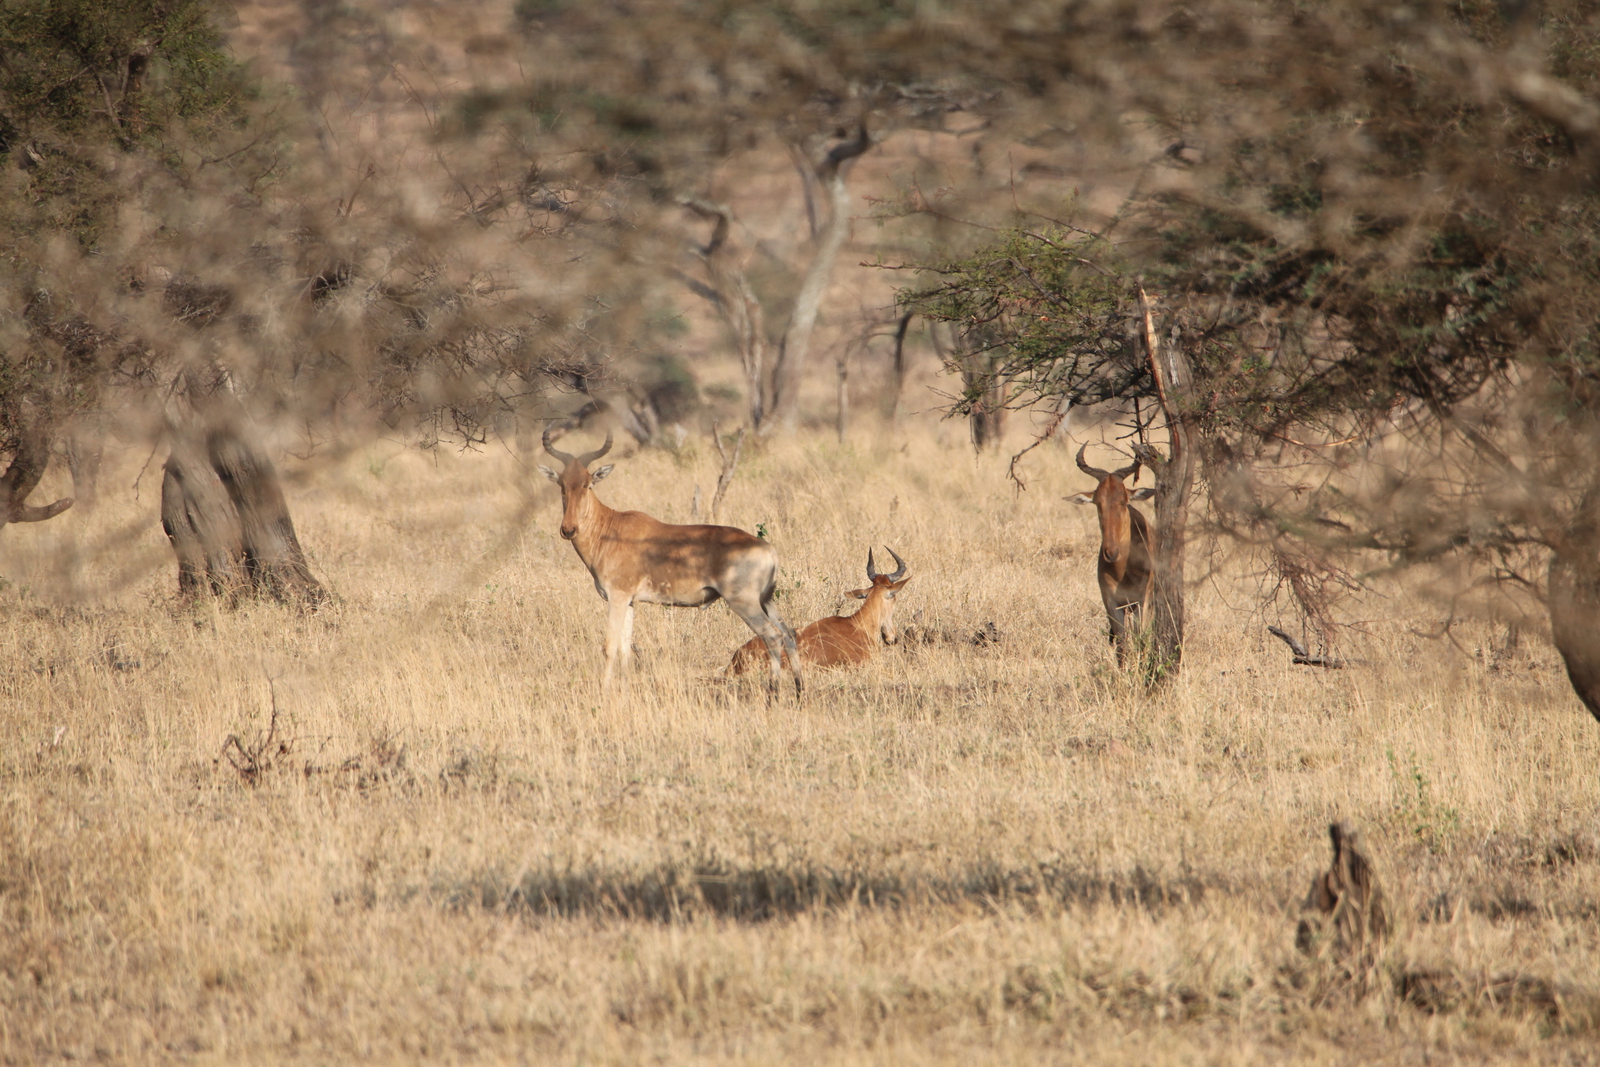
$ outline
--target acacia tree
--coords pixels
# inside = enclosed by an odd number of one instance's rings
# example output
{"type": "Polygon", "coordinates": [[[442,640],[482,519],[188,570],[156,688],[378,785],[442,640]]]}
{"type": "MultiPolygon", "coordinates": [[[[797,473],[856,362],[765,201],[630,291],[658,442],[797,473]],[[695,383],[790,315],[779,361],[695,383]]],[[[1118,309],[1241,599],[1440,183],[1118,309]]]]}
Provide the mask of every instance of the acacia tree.
{"type": "MultiPolygon", "coordinates": [[[[404,155],[409,138],[390,156],[366,154],[354,165],[338,153],[346,138],[325,136],[329,112],[308,113],[276,87],[254,80],[232,59],[208,1],[113,3],[106,0],[30,0],[0,12],[0,273],[8,296],[0,311],[0,449],[13,453],[1,487],[5,521],[46,519],[69,505],[26,506],[55,440],[88,414],[72,435],[92,451],[94,431],[162,439],[169,447],[161,515],[179,560],[179,590],[254,594],[316,605],[326,594],[309,572],[261,428],[296,427],[312,443],[399,427],[424,440],[481,441],[510,415],[535,410],[558,373],[604,361],[581,347],[590,325],[571,300],[544,297],[530,223],[549,216],[532,194],[499,211],[486,234],[484,207],[459,191],[477,161],[463,157],[460,172],[404,155]],[[516,272],[524,284],[507,286],[501,271],[516,272]]],[[[562,266],[569,283],[585,278],[568,263],[562,266]]]]}
{"type": "Polygon", "coordinates": [[[147,164],[162,160],[178,140],[201,137],[236,114],[242,84],[237,67],[226,59],[206,2],[194,0],[161,3],[145,0],[114,4],[84,0],[37,0],[0,9],[0,207],[0,263],[8,298],[0,313],[0,451],[12,455],[0,489],[0,522],[50,519],[72,505],[69,498],[44,507],[24,503],[43,475],[54,443],[72,418],[94,406],[110,378],[139,373],[145,353],[86,310],[70,282],[51,271],[50,261],[95,249],[106,237],[127,187],[141,180],[147,164]]]}
{"type": "MultiPolygon", "coordinates": [[[[1142,118],[1153,160],[1121,221],[1125,255],[1167,304],[1160,335],[1174,329],[1194,371],[1191,394],[1174,402],[1197,435],[1212,510],[1221,527],[1268,550],[1314,614],[1321,584],[1344,581],[1337,552],[1380,552],[1392,567],[1430,566],[1525,588],[1545,604],[1577,694],[1600,717],[1600,646],[1591,639],[1600,610],[1600,547],[1596,544],[1594,451],[1600,440],[1594,325],[1600,305],[1594,184],[1600,123],[1600,36],[1580,7],[1348,4],[1276,5],[1222,0],[1137,23],[1137,53],[1116,35],[1127,20],[1085,30],[1071,51],[1085,96],[1142,118]]],[[[1079,303],[1072,281],[1043,281],[1032,257],[1011,253],[967,264],[1023,263],[1009,292],[1029,302],[1006,337],[1010,369],[1043,386],[1036,396],[1072,398],[1078,355],[1027,347],[1054,295],[1079,303]]],[[[1071,262],[1080,252],[1035,240],[1031,255],[1071,262]]],[[[1131,325],[1126,300],[1115,319],[1131,325]]]]}
{"type": "MultiPolygon", "coordinates": [[[[1058,412],[1049,432],[1053,433],[1073,407],[1112,403],[1129,410],[1131,452],[1155,477],[1157,491],[1150,638],[1143,670],[1152,682],[1176,674],[1182,662],[1184,606],[1184,551],[1194,468],[1191,369],[1187,351],[1175,341],[1162,342],[1147,295],[1126,261],[1102,236],[1059,228],[1016,230],[970,257],[927,267],[932,283],[900,293],[901,306],[931,320],[947,324],[960,341],[944,358],[965,385],[948,410],[973,419],[976,427],[1002,407],[1051,406],[1058,412]],[[1152,422],[1163,420],[1165,453],[1150,443],[1152,422]]],[[[1013,459],[1011,475],[1024,488],[1013,459]]]]}

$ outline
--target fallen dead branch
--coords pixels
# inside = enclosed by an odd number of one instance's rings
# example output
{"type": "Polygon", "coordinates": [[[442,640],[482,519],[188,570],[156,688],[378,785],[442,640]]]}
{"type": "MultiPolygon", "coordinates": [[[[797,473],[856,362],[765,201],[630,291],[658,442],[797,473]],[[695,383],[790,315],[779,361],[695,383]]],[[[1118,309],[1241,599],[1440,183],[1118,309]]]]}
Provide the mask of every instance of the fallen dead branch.
{"type": "Polygon", "coordinates": [[[1290,648],[1293,655],[1292,664],[1297,665],[1305,665],[1318,666],[1330,669],[1340,669],[1350,666],[1360,665],[1361,661],[1322,655],[1312,655],[1303,643],[1281,628],[1269,624],[1268,631],[1285,642],[1290,648]]]}

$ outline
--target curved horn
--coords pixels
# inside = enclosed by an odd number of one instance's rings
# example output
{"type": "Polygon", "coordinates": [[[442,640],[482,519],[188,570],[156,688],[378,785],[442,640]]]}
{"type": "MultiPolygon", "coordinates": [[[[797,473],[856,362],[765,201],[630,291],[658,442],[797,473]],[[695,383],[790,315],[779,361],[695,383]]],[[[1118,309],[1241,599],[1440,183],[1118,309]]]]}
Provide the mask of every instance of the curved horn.
{"type": "Polygon", "coordinates": [[[551,427],[547,426],[544,431],[542,438],[542,443],[545,450],[555,458],[565,463],[570,463],[574,457],[553,447],[551,443],[551,427]]]}
{"type": "Polygon", "coordinates": [[[875,568],[873,554],[873,550],[869,545],[869,554],[867,562],[867,575],[869,582],[873,582],[878,577],[878,573],[875,568]]]}
{"type": "Polygon", "coordinates": [[[1077,464],[1082,471],[1098,481],[1103,480],[1109,476],[1108,472],[1088,465],[1085,461],[1086,444],[1084,444],[1077,455],[1076,460],[1077,464]]]}
{"type": "Polygon", "coordinates": [[[899,567],[887,577],[892,582],[898,581],[904,576],[907,570],[907,565],[903,559],[891,548],[886,545],[885,548],[895,560],[899,567]]]}
{"type": "Polygon", "coordinates": [[[1123,479],[1136,474],[1140,467],[1140,463],[1137,457],[1131,465],[1112,472],[1108,472],[1088,465],[1085,461],[1084,457],[1087,445],[1081,447],[1077,457],[1077,464],[1083,472],[1098,480],[1103,480],[1108,477],[1123,479]]]}
{"type": "Polygon", "coordinates": [[[607,454],[613,445],[613,435],[608,429],[605,442],[599,449],[584,454],[579,457],[579,462],[587,467],[591,463],[607,454]]]}

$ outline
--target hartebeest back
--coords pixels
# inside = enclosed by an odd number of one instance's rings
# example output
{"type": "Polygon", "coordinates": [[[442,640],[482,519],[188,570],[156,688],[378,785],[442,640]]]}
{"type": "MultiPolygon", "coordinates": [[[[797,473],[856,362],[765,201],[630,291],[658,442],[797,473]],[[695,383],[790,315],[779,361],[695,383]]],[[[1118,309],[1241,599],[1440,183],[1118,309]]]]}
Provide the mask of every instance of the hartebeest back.
{"type": "Polygon", "coordinates": [[[1130,493],[1123,479],[1137,474],[1139,463],[1111,472],[1089,466],[1085,461],[1086,444],[1077,455],[1077,463],[1081,470],[1099,481],[1094,493],[1077,493],[1064,499],[1079,504],[1093,504],[1096,508],[1101,529],[1102,543],[1097,562],[1097,580],[1109,622],[1110,640],[1116,646],[1119,663],[1124,659],[1128,640],[1129,614],[1142,615],[1150,590],[1153,572],[1149,526],[1142,514],[1130,504],[1130,500],[1146,500],[1154,495],[1154,489],[1142,488],[1130,493]]]}
{"type": "MultiPolygon", "coordinates": [[[[896,595],[910,580],[905,562],[893,551],[885,546],[898,565],[894,572],[885,575],[877,572],[870,547],[867,565],[868,587],[850,591],[845,595],[865,601],[854,614],[844,617],[833,616],[816,621],[802,629],[797,637],[800,658],[808,665],[828,667],[863,663],[876,652],[879,643],[892,644],[899,640],[892,621],[896,595]]],[[[730,668],[733,674],[742,674],[760,662],[761,641],[753,639],[734,652],[730,668]]]]}
{"type": "Polygon", "coordinates": [[[561,536],[570,541],[593,577],[596,589],[609,606],[603,682],[610,683],[616,661],[631,658],[634,605],[640,602],[679,606],[705,606],[720,598],[752,629],[769,652],[772,690],[777,690],[783,657],[788,652],[797,695],[804,689],[794,632],[780,618],[772,602],[778,567],[777,554],[768,543],[744,531],[721,525],[670,525],[638,511],[615,511],[598,500],[591,487],[613,470],[611,464],[590,472],[587,465],[607,454],[613,442],[610,433],[601,449],[574,457],[552,447],[548,428],[542,437],[545,450],[566,465],[560,473],[541,465],[539,469],[561,487],[563,506],[561,536]]]}

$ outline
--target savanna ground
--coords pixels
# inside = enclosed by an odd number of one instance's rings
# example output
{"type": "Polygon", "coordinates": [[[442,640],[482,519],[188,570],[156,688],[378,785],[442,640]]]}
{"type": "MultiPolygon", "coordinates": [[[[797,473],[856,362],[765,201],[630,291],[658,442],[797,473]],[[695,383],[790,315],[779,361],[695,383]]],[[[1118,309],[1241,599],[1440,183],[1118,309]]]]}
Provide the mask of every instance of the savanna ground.
{"type": "MultiPolygon", "coordinates": [[[[838,607],[840,591],[861,585],[868,543],[894,546],[915,572],[899,617],[958,640],[889,649],[867,669],[812,676],[803,706],[715,676],[747,632],[726,609],[640,609],[636,673],[612,700],[598,693],[604,608],[558,527],[557,491],[512,450],[428,455],[389,443],[286,471],[301,536],[338,603],[312,616],[261,605],[230,611],[178,603],[151,471],[134,499],[135,456],[95,510],[3,533],[0,638],[0,1060],[398,1060],[560,1062],[1292,1062],[1600,1061],[1593,1013],[1571,1007],[1600,988],[1599,733],[1541,643],[1502,656],[1490,627],[1457,631],[1464,650],[1410,632],[1427,613],[1373,598],[1365,666],[1338,672],[1291,667],[1243,574],[1195,586],[1184,675],[1152,696],[1114,669],[1093,584],[1094,514],[1059,500],[1085,483],[1063,446],[1035,450],[1026,494],[1004,482],[1004,456],[977,457],[949,424],[939,431],[863,429],[854,447],[821,441],[747,450],[721,518],[768,534],[783,555],[782,611],[797,626],[838,607]],[[1399,922],[1366,997],[1353,997],[1337,968],[1296,953],[1294,925],[1311,876],[1327,865],[1326,823],[1339,816],[1361,828],[1399,922]],[[1411,1005],[1387,979],[1410,968],[1455,976],[1464,994],[1435,1012],[1411,1005]],[[1489,993],[1505,974],[1558,991],[1533,1003],[1489,993]],[[962,640],[990,620],[1003,636],[998,646],[962,640]]],[[[703,438],[674,453],[620,451],[602,499],[684,522],[696,483],[709,490],[715,460],[703,438]]]]}

